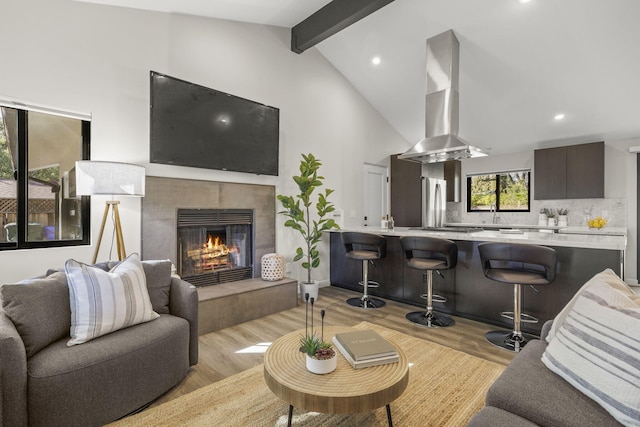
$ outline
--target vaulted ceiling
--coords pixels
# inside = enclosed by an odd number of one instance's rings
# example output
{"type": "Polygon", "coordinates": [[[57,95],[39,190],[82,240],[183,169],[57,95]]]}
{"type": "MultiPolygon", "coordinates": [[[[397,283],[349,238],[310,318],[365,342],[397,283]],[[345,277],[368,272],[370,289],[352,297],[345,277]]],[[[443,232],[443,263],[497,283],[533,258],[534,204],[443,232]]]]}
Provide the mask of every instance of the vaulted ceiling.
{"type": "MultiPolygon", "coordinates": [[[[449,29],[453,30],[460,42],[460,136],[494,155],[556,145],[640,137],[640,58],[638,54],[640,38],[640,1],[635,0],[456,0],[396,0],[315,46],[351,82],[407,141],[407,149],[425,136],[426,39],[449,29]],[[371,63],[374,57],[381,58],[378,66],[371,63]],[[553,119],[557,114],[564,114],[564,120],[553,119]]],[[[84,0],[89,2],[175,13],[181,13],[291,28],[328,3],[321,0],[84,0]]]]}

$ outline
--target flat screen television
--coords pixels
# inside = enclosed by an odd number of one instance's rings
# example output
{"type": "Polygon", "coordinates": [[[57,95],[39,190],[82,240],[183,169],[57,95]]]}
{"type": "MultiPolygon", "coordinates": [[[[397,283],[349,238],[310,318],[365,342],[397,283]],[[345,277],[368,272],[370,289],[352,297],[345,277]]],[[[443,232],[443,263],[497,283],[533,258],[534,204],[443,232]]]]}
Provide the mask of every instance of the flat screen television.
{"type": "Polygon", "coordinates": [[[151,70],[150,111],[150,162],[155,163],[278,176],[279,136],[279,109],[152,71],[151,70]]]}

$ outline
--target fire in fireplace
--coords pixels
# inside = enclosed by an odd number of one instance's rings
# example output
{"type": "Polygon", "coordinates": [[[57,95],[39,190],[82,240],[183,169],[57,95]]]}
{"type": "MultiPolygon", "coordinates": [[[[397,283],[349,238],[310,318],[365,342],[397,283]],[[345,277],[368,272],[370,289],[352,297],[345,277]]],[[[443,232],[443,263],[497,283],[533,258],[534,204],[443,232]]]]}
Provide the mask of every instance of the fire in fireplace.
{"type": "Polygon", "coordinates": [[[252,261],[253,257],[253,212],[249,210],[182,209],[178,209],[178,274],[186,280],[197,286],[209,285],[251,278],[253,271],[252,261]]]}
{"type": "Polygon", "coordinates": [[[196,272],[200,273],[205,272],[231,268],[238,266],[239,249],[234,246],[227,246],[219,236],[213,236],[209,233],[207,242],[203,244],[201,248],[191,250],[187,251],[187,255],[194,265],[196,272]]]}

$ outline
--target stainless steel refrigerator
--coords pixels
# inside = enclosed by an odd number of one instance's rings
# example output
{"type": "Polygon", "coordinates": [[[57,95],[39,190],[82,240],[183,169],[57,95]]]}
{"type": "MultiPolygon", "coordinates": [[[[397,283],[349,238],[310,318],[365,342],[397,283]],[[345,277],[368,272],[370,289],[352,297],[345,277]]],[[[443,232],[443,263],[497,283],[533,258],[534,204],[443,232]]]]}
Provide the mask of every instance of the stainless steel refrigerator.
{"type": "Polygon", "coordinates": [[[422,182],[422,228],[433,227],[443,227],[446,222],[446,181],[442,179],[423,177],[422,182]]]}

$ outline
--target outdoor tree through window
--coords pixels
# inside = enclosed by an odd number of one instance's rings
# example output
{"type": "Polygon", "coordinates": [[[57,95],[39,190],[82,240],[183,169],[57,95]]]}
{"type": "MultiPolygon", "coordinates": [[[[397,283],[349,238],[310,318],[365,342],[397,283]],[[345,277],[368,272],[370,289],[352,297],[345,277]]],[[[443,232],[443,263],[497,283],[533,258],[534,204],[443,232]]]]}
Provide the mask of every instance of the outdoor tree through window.
{"type": "Polygon", "coordinates": [[[528,212],[530,208],[530,171],[526,170],[516,171],[477,175],[472,175],[467,177],[467,212],[482,211],[489,211],[493,209],[497,211],[528,212]]]}
{"type": "Polygon", "coordinates": [[[89,158],[90,121],[59,114],[5,106],[0,101],[0,249],[11,249],[89,244],[88,231],[89,201],[75,196],[74,191],[75,186],[74,167],[76,161],[89,158]]]}

